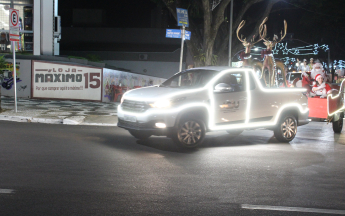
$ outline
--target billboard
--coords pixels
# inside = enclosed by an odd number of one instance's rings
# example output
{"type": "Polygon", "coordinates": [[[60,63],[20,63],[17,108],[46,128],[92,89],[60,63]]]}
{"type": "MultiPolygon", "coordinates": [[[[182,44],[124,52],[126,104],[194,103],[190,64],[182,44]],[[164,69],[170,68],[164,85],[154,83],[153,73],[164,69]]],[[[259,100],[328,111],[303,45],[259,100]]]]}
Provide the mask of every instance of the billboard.
{"type": "Polygon", "coordinates": [[[64,64],[40,61],[32,61],[32,86],[31,91],[32,98],[43,99],[60,99],[79,100],[98,101],[102,101],[102,68],[84,66],[68,64],[64,64]]]}

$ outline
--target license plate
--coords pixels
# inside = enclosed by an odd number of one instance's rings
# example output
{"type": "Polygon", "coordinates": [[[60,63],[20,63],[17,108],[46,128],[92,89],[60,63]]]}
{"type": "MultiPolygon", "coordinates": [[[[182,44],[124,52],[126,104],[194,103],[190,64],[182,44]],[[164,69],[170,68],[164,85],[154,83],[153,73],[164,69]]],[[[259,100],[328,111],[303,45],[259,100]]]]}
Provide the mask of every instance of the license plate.
{"type": "Polygon", "coordinates": [[[136,122],[136,116],[124,115],[124,120],[127,121],[132,122],[136,122]]]}

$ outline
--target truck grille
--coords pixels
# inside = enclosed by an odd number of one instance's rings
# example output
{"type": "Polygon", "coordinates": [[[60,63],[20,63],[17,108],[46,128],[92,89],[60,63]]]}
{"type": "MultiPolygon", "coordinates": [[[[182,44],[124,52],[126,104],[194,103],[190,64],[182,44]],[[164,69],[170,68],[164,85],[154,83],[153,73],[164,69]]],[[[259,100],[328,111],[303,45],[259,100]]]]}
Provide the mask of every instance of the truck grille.
{"type": "Polygon", "coordinates": [[[153,123],[147,123],[131,122],[125,121],[121,119],[118,119],[118,123],[117,126],[129,129],[129,128],[132,129],[138,129],[136,130],[143,129],[152,129],[153,127],[153,123]]]}
{"type": "Polygon", "coordinates": [[[137,101],[127,100],[125,99],[121,105],[123,110],[126,111],[141,113],[146,111],[149,107],[149,105],[142,101],[137,101]]]}

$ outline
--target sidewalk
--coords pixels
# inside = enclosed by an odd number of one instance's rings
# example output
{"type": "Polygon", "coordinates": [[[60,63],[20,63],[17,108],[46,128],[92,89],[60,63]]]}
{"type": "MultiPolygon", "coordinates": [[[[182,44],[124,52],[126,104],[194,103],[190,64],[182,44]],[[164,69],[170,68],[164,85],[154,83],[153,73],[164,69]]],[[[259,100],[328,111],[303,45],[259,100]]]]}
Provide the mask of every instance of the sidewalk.
{"type": "Polygon", "coordinates": [[[92,125],[113,126],[117,126],[117,107],[119,103],[86,102],[80,101],[54,100],[23,99],[21,98],[17,100],[17,113],[15,112],[14,99],[13,97],[7,97],[1,96],[1,107],[4,111],[0,113],[0,120],[23,122],[33,122],[55,124],[82,125],[92,125]]]}

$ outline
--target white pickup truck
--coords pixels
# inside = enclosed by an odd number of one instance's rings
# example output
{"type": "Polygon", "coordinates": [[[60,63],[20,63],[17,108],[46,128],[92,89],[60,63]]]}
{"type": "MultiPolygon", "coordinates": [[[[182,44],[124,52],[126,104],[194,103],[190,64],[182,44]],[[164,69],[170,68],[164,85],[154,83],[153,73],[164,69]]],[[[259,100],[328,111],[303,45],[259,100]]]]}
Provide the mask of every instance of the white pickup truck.
{"type": "Polygon", "coordinates": [[[264,88],[252,69],[246,68],[214,67],[199,67],[179,72],[160,85],[132,90],[125,93],[118,108],[118,126],[127,130],[135,137],[139,139],[148,139],[151,135],[166,136],[172,138],[175,143],[188,148],[195,148],[203,142],[207,131],[224,130],[233,135],[238,135],[245,129],[265,128],[273,130],[277,141],[288,142],[294,139],[297,132],[297,126],[308,124],[308,100],[304,93],[307,90],[300,88],[264,88]]]}

